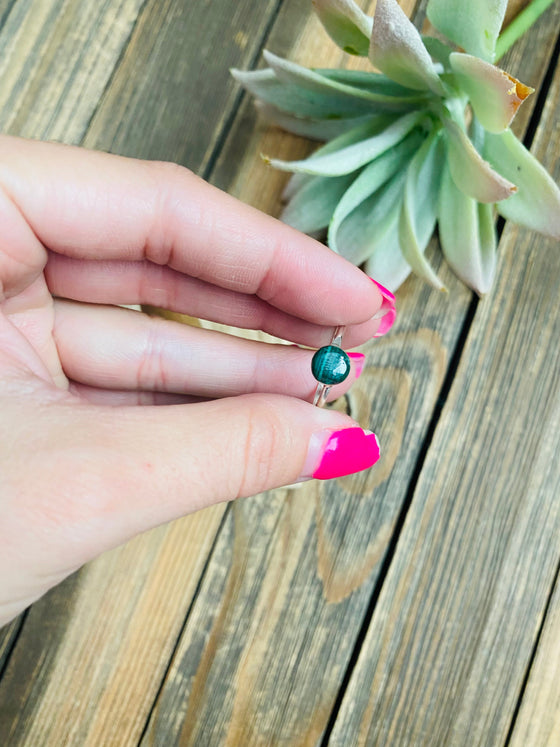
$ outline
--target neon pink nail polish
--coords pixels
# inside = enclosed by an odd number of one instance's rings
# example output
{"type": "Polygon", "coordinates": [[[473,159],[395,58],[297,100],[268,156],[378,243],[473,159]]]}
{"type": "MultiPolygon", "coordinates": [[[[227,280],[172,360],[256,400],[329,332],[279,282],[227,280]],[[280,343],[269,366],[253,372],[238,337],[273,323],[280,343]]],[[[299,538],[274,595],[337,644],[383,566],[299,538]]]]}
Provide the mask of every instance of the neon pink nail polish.
{"type": "Polygon", "coordinates": [[[347,355],[353,362],[353,368],[355,372],[355,378],[357,379],[361,375],[363,368],[365,359],[365,355],[361,353],[355,352],[351,352],[347,355]]]}
{"type": "Polygon", "coordinates": [[[394,324],[397,315],[396,308],[391,308],[385,313],[381,319],[380,324],[377,331],[374,336],[374,338],[378,338],[386,334],[394,324]]]}
{"type": "Polygon", "coordinates": [[[383,298],[381,309],[389,309],[395,307],[396,299],[395,295],[390,291],[378,282],[372,278],[370,278],[372,281],[378,288],[383,298]]]}
{"type": "Polygon", "coordinates": [[[357,427],[353,427],[334,431],[323,431],[312,435],[307,458],[303,473],[302,479],[311,477],[322,480],[335,478],[361,471],[373,466],[378,460],[380,455],[379,445],[375,434],[357,427]]]}

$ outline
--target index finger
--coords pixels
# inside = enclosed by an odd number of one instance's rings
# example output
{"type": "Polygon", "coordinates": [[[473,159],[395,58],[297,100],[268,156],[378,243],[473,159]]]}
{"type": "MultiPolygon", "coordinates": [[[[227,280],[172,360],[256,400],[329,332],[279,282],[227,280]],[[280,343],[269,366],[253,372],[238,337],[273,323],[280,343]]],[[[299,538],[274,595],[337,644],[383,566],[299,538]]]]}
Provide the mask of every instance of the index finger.
{"type": "Polygon", "coordinates": [[[38,239],[50,250],[77,259],[146,260],[243,294],[254,294],[282,311],[322,325],[354,324],[366,321],[376,313],[382,302],[381,294],[364,273],[316,241],[211,186],[186,169],[172,164],[141,161],[72,147],[0,136],[0,184],[15,203],[38,239]]]}

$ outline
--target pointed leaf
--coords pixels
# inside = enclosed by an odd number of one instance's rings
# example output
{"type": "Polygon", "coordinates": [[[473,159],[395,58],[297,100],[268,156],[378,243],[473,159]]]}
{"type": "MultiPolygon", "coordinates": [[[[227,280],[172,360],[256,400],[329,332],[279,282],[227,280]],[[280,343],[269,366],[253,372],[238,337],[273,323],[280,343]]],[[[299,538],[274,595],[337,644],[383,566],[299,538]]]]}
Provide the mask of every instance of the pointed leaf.
{"type": "Polygon", "coordinates": [[[374,246],[371,256],[365,262],[364,270],[368,276],[374,278],[388,289],[394,293],[406,279],[411,272],[411,268],[402,253],[399,240],[399,227],[398,212],[395,212],[393,220],[382,241],[374,246]]]}
{"type": "Polygon", "coordinates": [[[314,177],[297,192],[285,208],[280,216],[281,221],[305,233],[310,233],[324,229],[328,226],[334,211],[339,201],[352,182],[356,175],[351,174],[338,177],[314,177]]]}
{"type": "Polygon", "coordinates": [[[387,126],[388,119],[379,115],[375,123],[359,127],[337,138],[331,144],[337,143],[338,148],[334,153],[315,155],[305,160],[288,162],[271,158],[270,163],[273,167],[283,170],[328,176],[333,176],[345,174],[352,172],[371,161],[402,140],[425,116],[423,112],[413,112],[402,117],[387,126]]]}
{"type": "Polygon", "coordinates": [[[417,91],[401,85],[392,80],[385,75],[379,73],[340,69],[327,69],[317,68],[316,72],[327,78],[344,84],[355,89],[363,89],[374,95],[376,107],[381,106],[386,109],[401,109],[416,107],[427,104],[432,94],[428,91],[417,91]]]}
{"type": "Polygon", "coordinates": [[[410,102],[410,90],[407,97],[402,96],[397,98],[389,93],[384,93],[372,90],[364,86],[353,86],[332,76],[326,76],[317,71],[306,68],[295,63],[281,58],[265,50],[263,56],[280,81],[285,84],[328,96],[338,96],[352,99],[356,98],[376,104],[383,103],[397,103],[401,101],[410,102]]]}
{"type": "Polygon", "coordinates": [[[491,287],[495,273],[496,261],[496,236],[491,205],[480,203],[465,194],[457,188],[446,166],[442,179],[438,211],[439,237],[445,258],[457,276],[480,295],[486,293],[491,287]]]}
{"type": "Polygon", "coordinates": [[[535,90],[522,83],[499,68],[474,56],[454,52],[450,57],[450,63],[453,70],[458,76],[462,88],[468,95],[476,116],[487,131],[495,133],[505,130],[511,122],[521,104],[535,90]]]}
{"type": "Polygon", "coordinates": [[[505,199],[514,193],[517,187],[492,168],[479,154],[464,131],[455,122],[445,119],[445,130],[448,147],[448,159],[452,176],[457,186],[466,194],[481,202],[493,203],[505,199]]]}
{"type": "Polygon", "coordinates": [[[373,23],[373,19],[365,14],[352,0],[313,0],[313,5],[320,20],[330,37],[345,51],[351,54],[367,56],[373,23]]]}
{"type": "Polygon", "coordinates": [[[405,173],[398,173],[350,213],[341,224],[337,233],[337,247],[340,254],[356,265],[360,265],[373,253],[376,248],[385,242],[385,238],[392,226],[397,220],[402,202],[402,195],[405,173]]]}
{"type": "Polygon", "coordinates": [[[461,47],[468,53],[489,61],[493,61],[496,43],[502,24],[508,0],[439,0],[429,0],[427,8],[428,18],[435,27],[457,45],[461,47]]]}
{"type": "Polygon", "coordinates": [[[337,244],[337,232],[344,219],[361,203],[376,191],[397,172],[402,170],[414,151],[420,145],[422,135],[418,132],[413,132],[400,143],[377,158],[368,165],[355,180],[342,197],[335,210],[329,227],[328,238],[328,245],[335,251],[339,251],[337,244]]]}
{"type": "MultiPolygon", "coordinates": [[[[315,178],[313,175],[302,173],[293,173],[282,191],[282,200],[286,202],[293,198],[296,194],[315,178]]],[[[360,130],[356,127],[356,132],[352,136],[353,140],[342,140],[338,138],[326,143],[320,147],[313,153],[311,157],[315,157],[331,153],[342,147],[340,142],[355,142],[355,138],[360,136],[360,130]]]]}
{"type": "Polygon", "coordinates": [[[443,86],[437,75],[432,61],[423,43],[419,33],[395,0],[377,0],[369,55],[372,63],[390,78],[410,88],[422,90],[428,89],[441,96],[445,93],[443,86]]]}
{"type": "Polygon", "coordinates": [[[271,105],[261,101],[256,101],[256,108],[266,121],[296,135],[314,140],[325,141],[330,140],[366,122],[371,120],[371,115],[363,115],[359,117],[349,117],[337,119],[317,119],[298,117],[282,111],[271,105]]]}
{"type": "Polygon", "coordinates": [[[506,201],[498,203],[497,208],[501,215],[514,222],[560,240],[560,189],[544,168],[513,134],[509,129],[503,133],[494,135],[487,135],[485,143],[485,154],[489,162],[510,178],[515,178],[518,185],[518,192],[506,201]]]}
{"type": "Polygon", "coordinates": [[[442,168],[444,162],[441,130],[429,136],[413,158],[407,171],[403,204],[399,221],[399,238],[402,254],[414,272],[439,290],[444,290],[445,288],[425,258],[424,253],[435,227],[442,168]]]}
{"type": "Polygon", "coordinates": [[[446,70],[450,69],[449,57],[453,50],[452,48],[437,38],[432,36],[422,35],[422,39],[423,43],[431,57],[443,65],[446,70]]]}
{"type": "Polygon", "coordinates": [[[372,102],[361,98],[333,92],[327,94],[284,83],[279,80],[273,70],[268,69],[253,71],[230,70],[232,76],[247,90],[256,97],[282,110],[297,116],[319,118],[333,118],[372,113],[372,102]]]}

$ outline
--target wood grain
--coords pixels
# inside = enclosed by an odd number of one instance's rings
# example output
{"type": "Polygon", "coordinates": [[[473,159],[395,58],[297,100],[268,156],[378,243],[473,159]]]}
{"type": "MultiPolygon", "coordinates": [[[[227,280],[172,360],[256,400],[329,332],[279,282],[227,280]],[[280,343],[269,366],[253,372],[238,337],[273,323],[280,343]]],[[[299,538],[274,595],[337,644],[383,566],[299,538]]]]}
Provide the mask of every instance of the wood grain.
{"type": "Polygon", "coordinates": [[[0,684],[0,744],[105,744],[134,742],[141,731],[185,614],[194,594],[220,520],[220,511],[208,510],[196,522],[187,518],[153,531],[99,558],[33,606],[6,673],[0,684]]]}
{"type": "Polygon", "coordinates": [[[144,158],[177,161],[204,175],[220,133],[230,116],[238,95],[237,87],[228,71],[231,66],[248,67],[259,50],[269,19],[275,10],[278,0],[239,0],[235,3],[219,2],[182,2],[178,0],[150,0],[141,16],[112,83],[92,121],[83,143],[88,147],[144,158]]]}
{"type": "MultiPolygon", "coordinates": [[[[142,744],[281,744],[314,745],[323,734],[403,502],[442,384],[450,354],[456,343],[471,296],[442,268],[453,304],[412,279],[398,293],[400,320],[388,337],[363,348],[367,355],[366,370],[348,398],[347,406],[362,424],[376,429],[384,446],[383,459],[370,474],[347,478],[325,486],[307,485],[296,490],[259,496],[235,505],[220,538],[142,744]]],[[[285,176],[270,172],[253,154],[265,152],[293,159],[310,148],[308,143],[256,123],[248,103],[221,156],[213,179],[242,199],[270,212],[276,211],[285,176]],[[248,154],[239,164],[235,157],[241,150],[248,154]]],[[[288,56],[306,64],[336,64],[334,54],[326,59],[328,44],[310,18],[306,27],[301,23],[296,4],[286,2],[268,46],[278,54],[288,54],[282,40],[296,37],[297,43],[288,56]]],[[[533,59],[536,39],[551,45],[555,33],[544,23],[512,53],[535,82],[543,78],[542,62],[533,59]]]]}
{"type": "Polygon", "coordinates": [[[144,0],[116,0],[109,2],[99,2],[76,0],[17,0],[8,7],[0,33],[0,127],[3,132],[28,137],[58,140],[75,144],[80,142],[130,34],[144,0]]]}
{"type": "Polygon", "coordinates": [[[560,741],[560,585],[557,581],[547,614],[542,635],[539,641],[535,660],[531,668],[530,675],[510,743],[510,747],[558,747],[560,741]]]}
{"type": "Polygon", "coordinates": [[[14,642],[19,634],[22,623],[21,618],[17,618],[11,622],[11,623],[0,628],[0,673],[2,672],[10,654],[14,642]]]}
{"type": "MultiPolygon", "coordinates": [[[[498,283],[479,307],[451,391],[428,453],[399,543],[332,736],[332,745],[495,745],[504,744],[559,562],[560,510],[560,466],[555,456],[560,420],[560,317],[555,313],[560,275],[560,259],[555,242],[508,225],[501,241],[498,283]]],[[[534,144],[534,151],[558,179],[560,175],[560,133],[556,125],[560,112],[560,72],[558,68],[534,144]]]]}

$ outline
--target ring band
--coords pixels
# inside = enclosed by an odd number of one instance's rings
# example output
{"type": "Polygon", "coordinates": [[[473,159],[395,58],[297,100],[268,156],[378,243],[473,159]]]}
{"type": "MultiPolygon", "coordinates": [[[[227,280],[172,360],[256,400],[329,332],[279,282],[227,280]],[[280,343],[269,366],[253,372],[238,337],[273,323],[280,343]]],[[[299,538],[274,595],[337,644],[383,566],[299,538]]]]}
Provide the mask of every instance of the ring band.
{"type": "Polygon", "coordinates": [[[350,370],[350,362],[348,356],[342,349],[342,338],[344,330],[344,326],[337,326],[334,330],[330,345],[320,348],[313,357],[312,366],[313,374],[318,381],[313,400],[313,405],[323,407],[333,384],[338,383],[346,379],[350,370]]]}

